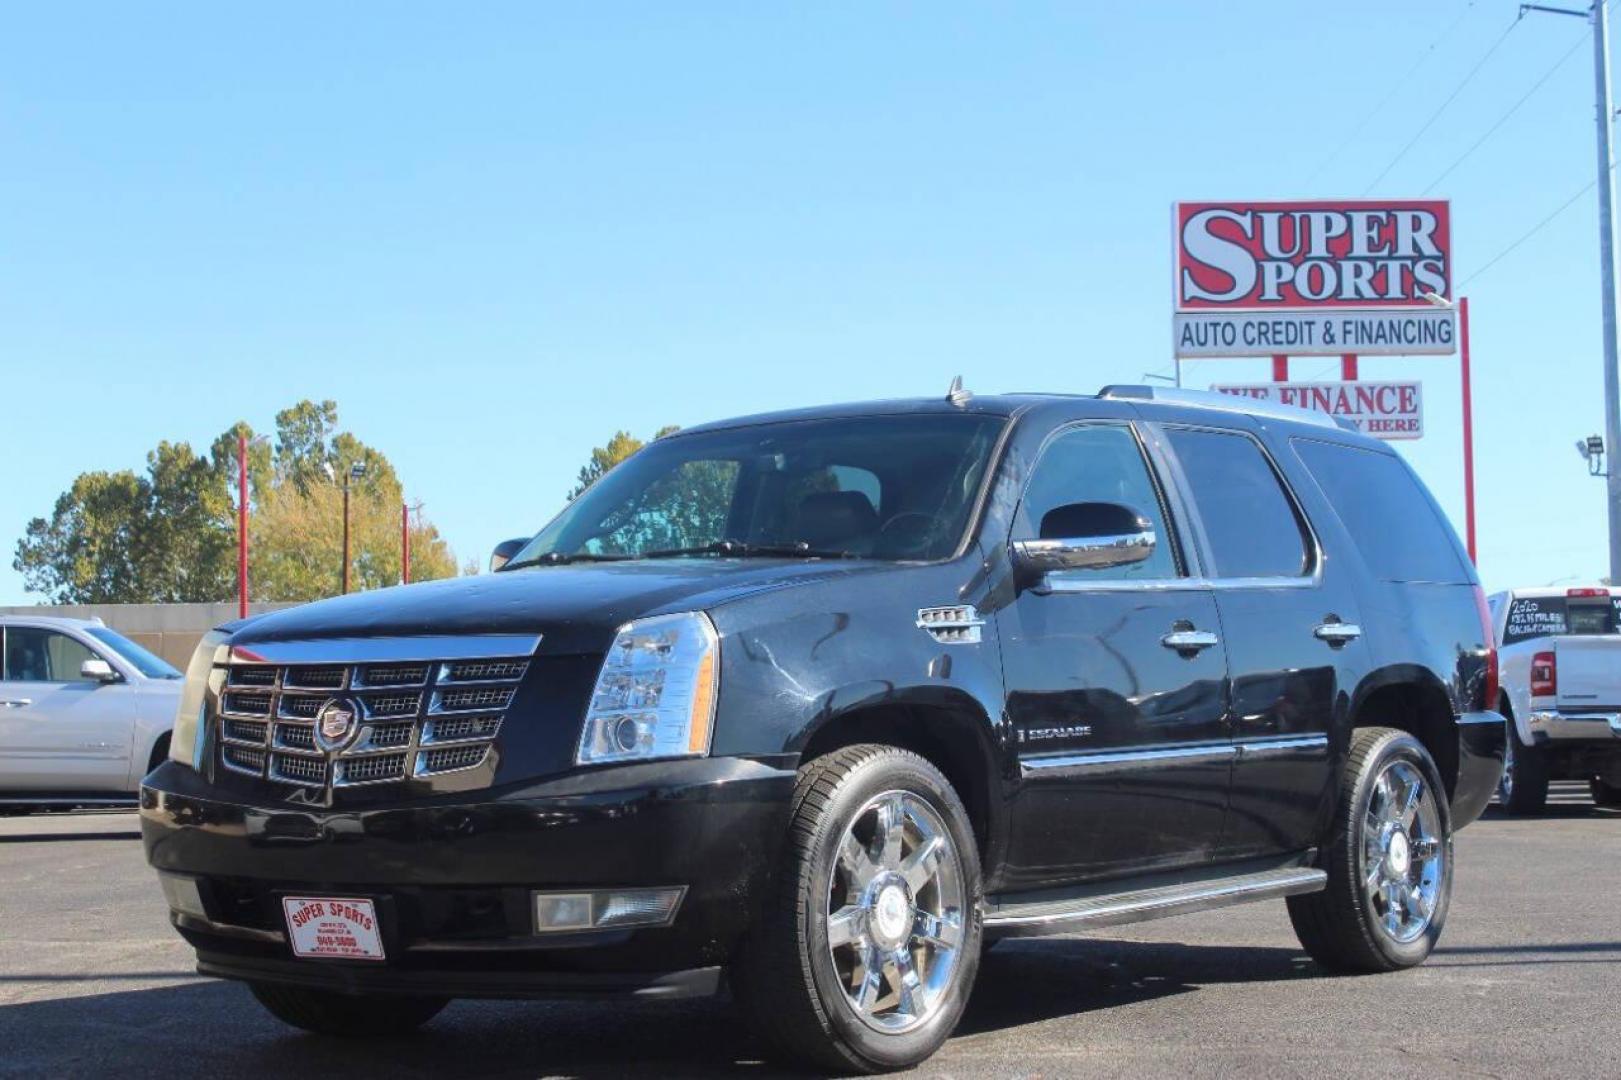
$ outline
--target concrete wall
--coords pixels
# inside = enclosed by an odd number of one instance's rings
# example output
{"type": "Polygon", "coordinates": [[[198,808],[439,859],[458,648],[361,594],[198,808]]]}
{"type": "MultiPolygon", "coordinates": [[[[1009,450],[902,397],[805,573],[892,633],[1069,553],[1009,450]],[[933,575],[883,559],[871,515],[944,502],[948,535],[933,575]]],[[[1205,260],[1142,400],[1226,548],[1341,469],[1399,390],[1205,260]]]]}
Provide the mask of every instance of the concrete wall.
{"type": "MultiPolygon", "coordinates": [[[[234,601],[218,603],[63,605],[41,605],[0,607],[0,615],[37,615],[87,619],[96,618],[182,669],[186,666],[199,639],[207,630],[238,618],[238,604],[234,601]]],[[[250,603],[249,614],[258,614],[294,606],[291,602],[250,603]]]]}

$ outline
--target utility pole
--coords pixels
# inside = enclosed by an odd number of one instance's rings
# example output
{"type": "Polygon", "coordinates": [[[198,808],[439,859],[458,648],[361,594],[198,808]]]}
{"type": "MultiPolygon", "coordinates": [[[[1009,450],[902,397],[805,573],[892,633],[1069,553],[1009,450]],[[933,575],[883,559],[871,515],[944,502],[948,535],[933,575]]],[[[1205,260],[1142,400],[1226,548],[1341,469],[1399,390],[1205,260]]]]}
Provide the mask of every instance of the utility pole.
{"type": "MultiPolygon", "coordinates": [[[[1614,112],[1610,67],[1607,0],[1596,0],[1588,11],[1522,3],[1520,10],[1587,18],[1591,21],[1594,49],[1602,303],[1606,443],[1613,451],[1621,446],[1621,376],[1618,368],[1617,307],[1615,263],[1614,190],[1612,135],[1614,112]]],[[[1607,480],[1609,574],[1611,582],[1621,582],[1621,470],[1611,466],[1607,480]]]]}
{"type": "MultiPolygon", "coordinates": [[[[1617,316],[1613,208],[1615,194],[1611,140],[1614,109],[1612,96],[1606,0],[1596,0],[1592,8],[1597,108],[1599,190],[1602,272],[1605,420],[1608,447],[1621,447],[1621,386],[1618,382],[1617,316]]],[[[1607,479],[1609,542],[1609,574],[1611,582],[1621,582],[1621,471],[1612,466],[1607,479]]]]}

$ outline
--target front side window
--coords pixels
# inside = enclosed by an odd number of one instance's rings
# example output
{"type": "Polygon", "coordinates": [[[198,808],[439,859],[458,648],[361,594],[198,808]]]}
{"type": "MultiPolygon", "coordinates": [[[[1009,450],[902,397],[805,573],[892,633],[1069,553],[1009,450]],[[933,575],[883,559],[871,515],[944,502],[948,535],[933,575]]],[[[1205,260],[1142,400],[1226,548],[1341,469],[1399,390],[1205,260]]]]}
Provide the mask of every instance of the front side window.
{"type": "Polygon", "coordinates": [[[41,628],[12,626],[5,629],[3,677],[7,681],[50,682],[88,681],[79,673],[83,662],[96,656],[89,648],[66,634],[41,628]]]}
{"type": "Polygon", "coordinates": [[[514,557],[507,570],[538,563],[588,559],[677,558],[719,554],[787,556],[837,555],[890,560],[937,560],[951,556],[963,542],[1005,418],[970,414],[929,414],[781,422],[664,437],[645,447],[586,490],[514,557]]]}
{"type": "Polygon", "coordinates": [[[1151,556],[1143,562],[1113,568],[1063,571],[1059,575],[1080,581],[1120,579],[1161,579],[1178,577],[1175,547],[1159,497],[1141,449],[1131,429],[1124,425],[1096,424],[1073,428],[1053,438],[1045,447],[1024,494],[1015,523],[1015,537],[1041,537],[1041,522],[1047,513],[1063,505],[1092,502],[1113,503],[1128,507],[1150,522],[1159,540],[1151,556]]]}
{"type": "Polygon", "coordinates": [[[1185,474],[1210,550],[1213,576],[1226,579],[1297,577],[1310,571],[1308,552],[1303,526],[1271,463],[1253,440],[1242,433],[1186,428],[1166,428],[1166,435],[1185,474]]]}

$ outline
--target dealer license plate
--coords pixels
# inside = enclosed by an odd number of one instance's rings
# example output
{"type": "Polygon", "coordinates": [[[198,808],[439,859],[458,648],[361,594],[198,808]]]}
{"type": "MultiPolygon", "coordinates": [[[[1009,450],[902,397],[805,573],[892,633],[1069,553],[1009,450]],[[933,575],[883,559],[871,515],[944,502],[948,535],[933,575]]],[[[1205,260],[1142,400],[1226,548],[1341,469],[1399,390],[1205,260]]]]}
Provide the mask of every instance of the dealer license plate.
{"type": "Polygon", "coordinates": [[[317,897],[285,897],[283,903],[290,943],[295,956],[302,958],[381,960],[385,959],[374,903],[370,900],[317,897]]]}

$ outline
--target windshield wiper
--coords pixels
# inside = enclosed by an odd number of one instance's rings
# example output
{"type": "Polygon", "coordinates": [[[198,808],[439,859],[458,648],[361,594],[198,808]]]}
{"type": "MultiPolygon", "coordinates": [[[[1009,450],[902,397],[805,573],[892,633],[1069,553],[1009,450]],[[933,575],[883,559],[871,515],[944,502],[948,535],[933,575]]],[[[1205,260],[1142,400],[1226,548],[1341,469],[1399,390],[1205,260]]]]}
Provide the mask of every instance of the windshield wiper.
{"type": "Polygon", "coordinates": [[[574,553],[565,553],[553,551],[528,559],[516,562],[510,562],[501,567],[501,572],[539,565],[555,566],[581,562],[600,562],[623,561],[634,557],[629,555],[580,552],[574,553]]]}
{"type": "Polygon", "coordinates": [[[861,558],[856,552],[832,549],[817,549],[802,541],[789,544],[753,544],[732,540],[722,540],[710,544],[679,548],[661,549],[644,552],[637,557],[643,559],[671,558],[698,555],[715,555],[746,558],[752,557],[827,558],[848,559],[861,558]]]}

